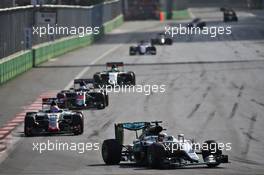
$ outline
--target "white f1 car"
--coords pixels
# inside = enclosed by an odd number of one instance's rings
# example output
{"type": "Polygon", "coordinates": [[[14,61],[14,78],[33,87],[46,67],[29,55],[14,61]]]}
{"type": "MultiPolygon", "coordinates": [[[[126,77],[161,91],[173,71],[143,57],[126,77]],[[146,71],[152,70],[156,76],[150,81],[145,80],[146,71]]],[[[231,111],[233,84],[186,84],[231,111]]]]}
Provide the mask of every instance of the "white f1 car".
{"type": "Polygon", "coordinates": [[[95,73],[93,77],[94,79],[94,83],[95,87],[104,87],[107,85],[115,86],[117,85],[121,86],[126,85],[132,85],[132,86],[136,84],[136,77],[134,72],[130,71],[124,71],[124,63],[122,62],[108,62],[110,63],[106,63],[106,71],[100,72],[95,73]],[[120,69],[121,67],[121,71],[120,69]]]}
{"type": "Polygon", "coordinates": [[[151,42],[141,41],[135,46],[131,46],[129,50],[129,55],[156,55],[156,48],[151,42]]]}

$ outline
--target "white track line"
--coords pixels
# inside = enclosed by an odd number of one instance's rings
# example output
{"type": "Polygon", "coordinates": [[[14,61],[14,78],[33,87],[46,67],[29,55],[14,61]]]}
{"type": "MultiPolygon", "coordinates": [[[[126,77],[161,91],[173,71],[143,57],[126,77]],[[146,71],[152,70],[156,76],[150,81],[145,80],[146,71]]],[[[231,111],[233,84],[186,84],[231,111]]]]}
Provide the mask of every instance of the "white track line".
{"type": "MultiPolygon", "coordinates": [[[[75,76],[64,88],[64,89],[68,89],[72,87],[73,85],[74,79],[78,79],[82,77],[82,76],[92,67],[88,66],[86,67],[75,76]]],[[[113,52],[122,46],[121,44],[115,47],[110,49],[98,57],[90,63],[90,65],[94,65],[97,62],[102,59],[109,54],[113,52]]]]}

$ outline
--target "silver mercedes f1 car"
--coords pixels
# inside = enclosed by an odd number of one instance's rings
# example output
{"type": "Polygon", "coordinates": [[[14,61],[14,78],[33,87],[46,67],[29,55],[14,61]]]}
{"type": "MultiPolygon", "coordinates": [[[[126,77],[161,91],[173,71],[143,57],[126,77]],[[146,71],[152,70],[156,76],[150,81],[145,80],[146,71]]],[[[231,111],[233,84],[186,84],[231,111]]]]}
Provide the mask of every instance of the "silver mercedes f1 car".
{"type": "Polygon", "coordinates": [[[126,161],[135,162],[140,165],[148,166],[151,168],[162,168],[173,165],[173,166],[178,167],[201,165],[206,165],[209,167],[215,167],[222,163],[228,163],[228,156],[222,154],[222,150],[219,149],[217,143],[213,140],[208,140],[203,143],[208,147],[204,147],[200,151],[193,147],[192,141],[184,138],[184,135],[180,134],[177,138],[171,135],[167,135],[162,133],[163,127],[160,125],[161,121],[155,121],[153,122],[143,122],[125,123],[121,123],[115,124],[115,138],[113,139],[104,140],[102,147],[102,157],[105,163],[109,165],[114,165],[118,164],[122,161],[126,161]],[[124,140],[124,130],[135,131],[136,133],[136,137],[132,144],[126,145],[123,144],[124,140]],[[141,132],[140,135],[137,133],[141,132]]]}

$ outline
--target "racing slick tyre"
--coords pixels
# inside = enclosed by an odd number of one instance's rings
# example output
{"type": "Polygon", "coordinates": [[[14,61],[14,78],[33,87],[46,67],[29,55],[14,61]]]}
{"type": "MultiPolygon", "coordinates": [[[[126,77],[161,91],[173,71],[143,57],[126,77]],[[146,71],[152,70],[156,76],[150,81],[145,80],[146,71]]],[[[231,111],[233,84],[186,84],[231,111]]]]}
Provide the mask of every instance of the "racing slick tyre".
{"type": "Polygon", "coordinates": [[[148,147],[147,152],[147,162],[149,167],[152,168],[157,169],[162,167],[164,158],[165,158],[165,150],[163,145],[159,143],[154,143],[148,147]]]}
{"type": "Polygon", "coordinates": [[[170,38],[166,38],[165,43],[165,44],[170,45],[174,44],[173,43],[173,40],[170,38]]]}
{"type": "Polygon", "coordinates": [[[107,165],[116,165],[120,163],[121,159],[122,147],[116,139],[109,139],[104,141],[102,145],[102,157],[104,161],[107,165]]]}
{"type": "Polygon", "coordinates": [[[148,53],[150,53],[152,55],[156,55],[157,51],[156,52],[156,47],[154,46],[148,48],[148,53]]]}
{"type": "Polygon", "coordinates": [[[134,85],[132,86],[136,85],[136,77],[134,72],[130,71],[128,73],[131,77],[131,85],[134,85]]]}
{"type": "Polygon", "coordinates": [[[27,137],[33,136],[32,130],[34,127],[35,123],[35,119],[34,117],[36,113],[34,112],[28,112],[25,117],[24,122],[24,133],[26,137],[27,137]]]}
{"type": "MultiPolygon", "coordinates": [[[[212,155],[212,156],[216,157],[222,155],[222,151],[220,150],[216,141],[214,140],[208,140],[203,143],[203,147],[204,147],[204,145],[206,149],[202,149],[202,156],[204,161],[206,162],[206,159],[208,159],[208,157],[212,155]],[[208,146],[205,146],[206,144],[208,146]]],[[[206,165],[210,168],[213,168],[218,166],[221,163],[217,162],[215,163],[209,163],[206,165]]]]}
{"type": "Polygon", "coordinates": [[[95,107],[98,109],[104,109],[106,107],[106,103],[105,94],[101,93],[97,93],[95,97],[96,101],[100,103],[95,107]]]}
{"type": "Polygon", "coordinates": [[[129,51],[129,55],[132,55],[130,56],[135,55],[136,55],[136,51],[137,52],[135,47],[130,47],[129,51]]]}
{"type": "Polygon", "coordinates": [[[107,94],[105,94],[105,106],[108,106],[109,104],[109,95],[107,94]]]}
{"type": "Polygon", "coordinates": [[[82,112],[77,111],[77,115],[78,113],[81,117],[81,130],[79,134],[82,134],[84,131],[84,117],[82,112]]]}
{"type": "Polygon", "coordinates": [[[84,125],[83,116],[81,113],[78,113],[74,115],[72,119],[72,123],[74,128],[73,133],[75,135],[81,135],[83,132],[84,125]]]}
{"type": "Polygon", "coordinates": [[[101,77],[99,72],[98,72],[96,73],[95,73],[93,77],[94,81],[94,84],[95,88],[99,88],[99,87],[101,83],[101,77]]]}

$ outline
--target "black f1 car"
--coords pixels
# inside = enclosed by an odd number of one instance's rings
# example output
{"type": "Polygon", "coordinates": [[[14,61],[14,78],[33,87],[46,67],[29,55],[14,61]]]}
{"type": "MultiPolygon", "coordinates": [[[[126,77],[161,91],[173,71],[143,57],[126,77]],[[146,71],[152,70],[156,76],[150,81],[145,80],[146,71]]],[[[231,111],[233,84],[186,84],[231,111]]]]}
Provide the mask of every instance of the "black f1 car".
{"type": "Polygon", "coordinates": [[[222,8],[219,10],[223,12],[223,21],[226,22],[237,22],[238,20],[238,18],[235,11],[233,9],[229,8],[222,8]]]}
{"type": "Polygon", "coordinates": [[[192,28],[197,27],[201,29],[202,29],[206,26],[206,22],[202,21],[201,20],[200,18],[196,18],[194,19],[189,23],[187,25],[188,28],[192,28]]]}
{"type": "Polygon", "coordinates": [[[37,112],[27,112],[24,121],[24,132],[25,136],[34,136],[42,134],[54,134],[73,133],[74,135],[78,135],[83,133],[84,123],[84,117],[82,113],[80,112],[74,112],[72,111],[59,109],[58,107],[51,107],[52,103],[56,103],[54,102],[58,100],[55,98],[44,98],[46,99],[42,99],[42,109],[37,112]]]}
{"type": "Polygon", "coordinates": [[[57,95],[59,108],[63,108],[79,110],[94,108],[100,109],[104,109],[109,103],[109,99],[108,95],[105,91],[98,89],[97,90],[94,86],[94,80],[92,79],[75,79],[74,82],[74,87],[69,90],[64,90],[60,92],[57,95]]]}
{"type": "Polygon", "coordinates": [[[129,55],[156,55],[157,51],[156,52],[156,48],[151,42],[141,41],[137,44],[138,45],[132,46],[129,48],[129,55]]]}
{"type": "Polygon", "coordinates": [[[117,85],[121,86],[126,85],[132,85],[132,86],[136,84],[136,77],[134,72],[130,71],[124,71],[124,63],[122,62],[108,62],[110,63],[106,63],[106,71],[100,72],[95,73],[93,77],[94,78],[94,82],[96,87],[104,87],[107,85],[115,86],[117,85]],[[118,69],[121,68],[122,70],[118,69]]]}
{"type": "Polygon", "coordinates": [[[140,165],[145,165],[151,168],[162,168],[173,165],[176,167],[192,166],[197,165],[206,165],[209,167],[215,167],[222,163],[228,163],[228,156],[222,154],[222,150],[219,149],[217,143],[212,140],[205,141],[204,144],[207,144],[208,149],[204,148],[198,151],[193,148],[192,141],[185,139],[183,134],[178,135],[178,138],[162,133],[163,128],[158,124],[162,121],[155,121],[153,122],[143,122],[125,123],[121,123],[115,124],[115,139],[104,140],[102,147],[102,157],[105,163],[109,165],[115,165],[120,163],[120,161],[131,161],[135,162],[140,165]],[[133,144],[127,145],[123,145],[124,139],[124,129],[136,132],[136,138],[133,142],[133,144]],[[141,131],[141,135],[138,136],[138,132],[141,131]],[[201,158],[197,155],[202,154],[201,158]]]}
{"type": "Polygon", "coordinates": [[[173,44],[173,40],[169,37],[168,37],[163,33],[159,33],[157,37],[155,39],[151,39],[151,44],[154,45],[171,45],[173,44]]]}

